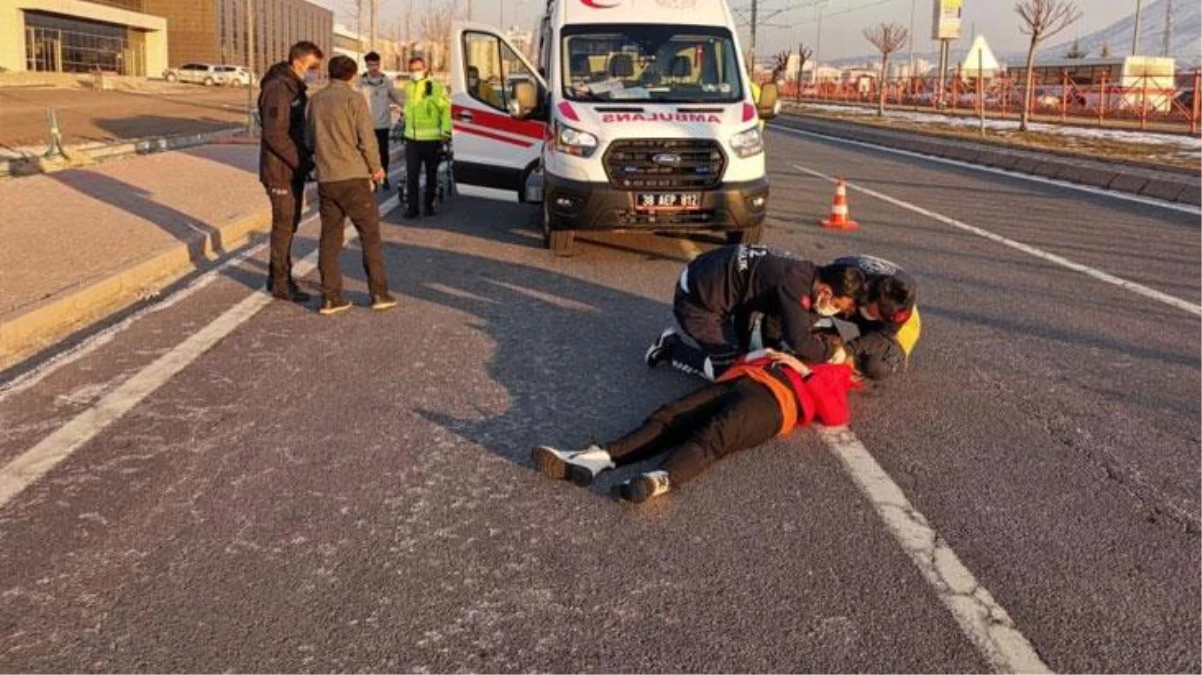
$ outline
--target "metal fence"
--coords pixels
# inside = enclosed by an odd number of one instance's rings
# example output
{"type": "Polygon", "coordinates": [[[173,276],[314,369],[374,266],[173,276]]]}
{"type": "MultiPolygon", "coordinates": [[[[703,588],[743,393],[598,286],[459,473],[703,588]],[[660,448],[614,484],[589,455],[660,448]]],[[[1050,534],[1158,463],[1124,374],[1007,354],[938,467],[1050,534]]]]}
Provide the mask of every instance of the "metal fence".
{"type": "MultiPolygon", "coordinates": [[[[1066,70],[1058,74],[1037,73],[1032,86],[1032,118],[1041,122],[1055,122],[1105,127],[1163,131],[1197,134],[1202,123],[1197,93],[1202,82],[1202,70],[1173,80],[1143,76],[1126,78],[1119,82],[1108,82],[1105,74],[1097,81],[1074,81],[1066,70]]],[[[956,114],[980,114],[982,105],[988,118],[1016,119],[1021,115],[1025,84],[1025,72],[1018,71],[986,79],[979,89],[975,78],[949,73],[941,93],[938,78],[899,78],[885,81],[886,107],[892,109],[927,110],[956,114]]],[[[782,97],[793,100],[870,106],[878,105],[880,90],[878,78],[860,77],[855,79],[833,79],[797,82],[793,79],[782,84],[782,97]]]]}

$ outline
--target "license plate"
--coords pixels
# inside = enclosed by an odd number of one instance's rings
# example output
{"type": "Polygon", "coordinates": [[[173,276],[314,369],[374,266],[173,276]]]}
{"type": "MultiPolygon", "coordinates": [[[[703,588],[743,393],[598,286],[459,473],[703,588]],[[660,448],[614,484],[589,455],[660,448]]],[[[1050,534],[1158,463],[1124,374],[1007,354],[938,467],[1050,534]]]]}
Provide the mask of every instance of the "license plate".
{"type": "Polygon", "coordinates": [[[701,194],[697,192],[687,192],[683,193],[637,193],[636,198],[636,209],[643,211],[666,210],[696,210],[701,208],[701,194]]]}

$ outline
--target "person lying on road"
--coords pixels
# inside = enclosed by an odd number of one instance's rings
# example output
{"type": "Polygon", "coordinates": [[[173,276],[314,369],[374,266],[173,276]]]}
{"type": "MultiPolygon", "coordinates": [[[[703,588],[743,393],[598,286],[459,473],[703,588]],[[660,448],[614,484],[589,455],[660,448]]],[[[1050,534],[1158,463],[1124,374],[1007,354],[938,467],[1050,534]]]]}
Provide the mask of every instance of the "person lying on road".
{"type": "Polygon", "coordinates": [[[717,378],[742,355],[750,351],[747,339],[751,317],[756,313],[780,317],[782,347],[808,363],[842,362],[847,356],[832,335],[815,329],[821,319],[853,311],[864,288],[864,277],[854,266],[837,264],[820,266],[784,251],[760,246],[735,245],[718,248],[697,257],[685,267],[676,286],[673,309],[681,332],[669,327],[647,350],[644,361],[652,368],[663,362],[710,380],[717,378]]]}
{"type": "Polygon", "coordinates": [[[588,486],[602,472],[643,460],[666,451],[668,455],[660,469],[637,475],[616,487],[617,497],[637,504],[664,494],[699,476],[715,462],[732,453],[753,448],[815,420],[830,427],[848,423],[847,391],[858,386],[854,381],[852,365],[821,364],[809,367],[791,355],[764,349],[727,369],[720,379],[657,409],[641,426],[616,440],[577,451],[562,451],[549,446],[535,447],[531,456],[538,470],[550,478],[570,480],[579,486],[588,486]]]}

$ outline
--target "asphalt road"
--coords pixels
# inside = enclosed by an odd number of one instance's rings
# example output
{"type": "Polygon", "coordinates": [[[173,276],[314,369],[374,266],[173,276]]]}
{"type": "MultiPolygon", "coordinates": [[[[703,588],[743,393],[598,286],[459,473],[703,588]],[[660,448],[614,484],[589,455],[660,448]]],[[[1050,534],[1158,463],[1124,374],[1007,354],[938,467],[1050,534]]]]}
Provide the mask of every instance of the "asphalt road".
{"type": "MultiPolygon", "coordinates": [[[[671,370],[649,371],[639,363],[644,346],[668,321],[672,281],[699,244],[675,238],[606,235],[579,242],[577,256],[557,259],[541,249],[531,207],[462,196],[438,218],[414,223],[390,216],[384,232],[390,279],[403,304],[380,316],[362,308],[331,319],[305,308],[273,302],[242,323],[0,508],[0,671],[986,671],[996,668],[927,577],[832,446],[810,430],[728,459],[678,493],[636,509],[610,500],[607,480],[590,492],[534,475],[526,457],[536,442],[573,446],[620,432],[695,383],[671,370]]],[[[773,191],[769,241],[821,260],[860,251],[892,258],[920,276],[924,331],[908,374],[855,399],[852,431],[976,581],[966,592],[992,595],[1049,669],[1067,672],[1199,671],[1200,328],[1198,314],[1156,299],[1142,287],[1199,304],[1199,215],[773,131],[769,147],[773,191]],[[815,173],[848,177],[856,233],[821,230],[833,186],[815,173]],[[1142,286],[1117,285],[1047,259],[1056,255],[1142,286]],[[954,225],[949,220],[1039,249],[1042,257],[954,225]]],[[[122,406],[121,392],[248,297],[265,268],[261,252],[87,346],[87,350],[0,393],[0,465],[122,406]]],[[[343,256],[356,301],[366,300],[354,245],[343,256]]],[[[301,254],[313,248],[311,225],[302,231],[301,254]]]]}

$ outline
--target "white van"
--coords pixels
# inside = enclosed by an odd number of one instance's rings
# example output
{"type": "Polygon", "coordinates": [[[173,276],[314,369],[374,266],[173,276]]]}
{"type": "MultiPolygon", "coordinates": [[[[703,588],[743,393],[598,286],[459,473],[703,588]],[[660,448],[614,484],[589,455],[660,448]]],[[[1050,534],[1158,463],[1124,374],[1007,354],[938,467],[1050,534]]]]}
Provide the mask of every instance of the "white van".
{"type": "Polygon", "coordinates": [[[522,201],[542,201],[542,227],[546,246],[561,253],[571,249],[575,231],[727,231],[729,241],[754,243],[761,238],[769,191],[759,119],[774,117],[778,107],[775,83],[765,84],[757,109],[731,13],[724,0],[549,0],[539,31],[537,65],[530,62],[494,27],[470,23],[453,26],[451,89],[456,181],[463,184],[514,190],[522,201]]]}

